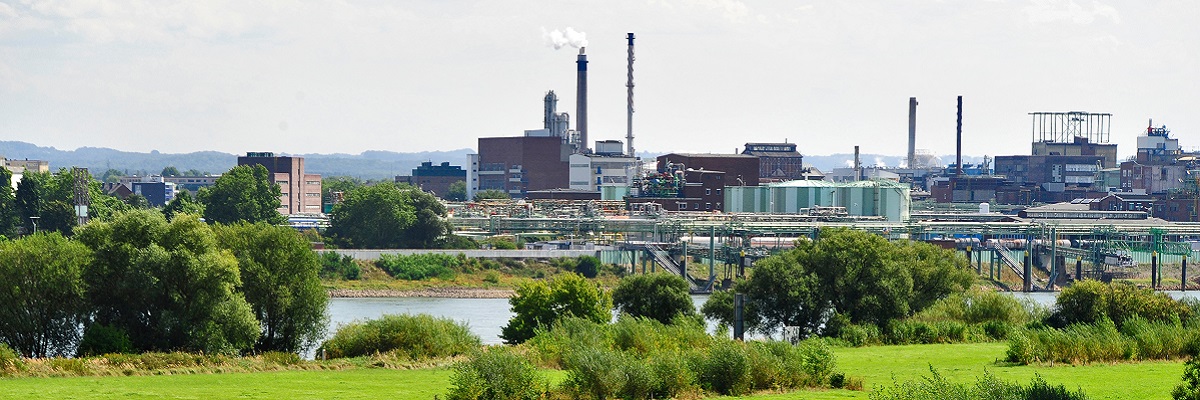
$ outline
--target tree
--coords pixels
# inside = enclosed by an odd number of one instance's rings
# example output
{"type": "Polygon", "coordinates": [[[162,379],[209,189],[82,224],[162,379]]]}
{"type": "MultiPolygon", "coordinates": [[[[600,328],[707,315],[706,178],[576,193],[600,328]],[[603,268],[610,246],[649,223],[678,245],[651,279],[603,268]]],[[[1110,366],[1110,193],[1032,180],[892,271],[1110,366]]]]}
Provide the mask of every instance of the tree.
{"type": "Polygon", "coordinates": [[[20,223],[18,210],[16,206],[15,194],[11,186],[12,172],[0,165],[0,235],[4,235],[10,237],[14,235],[17,227],[20,223]]]}
{"type": "Polygon", "coordinates": [[[326,233],[335,239],[343,248],[436,248],[450,230],[449,222],[445,221],[445,208],[436,198],[409,185],[379,184],[356,188],[346,194],[342,203],[335,205],[330,214],[330,227],[326,233]]]}
{"type": "Polygon", "coordinates": [[[65,235],[70,233],[77,222],[73,205],[73,192],[74,180],[69,171],[62,168],[56,176],[49,173],[26,172],[18,186],[15,202],[22,223],[25,227],[27,232],[32,232],[34,221],[29,217],[37,217],[37,231],[56,231],[65,235]]]}
{"type": "Polygon", "coordinates": [[[663,273],[628,276],[622,279],[612,293],[613,303],[618,311],[637,317],[642,317],[654,319],[668,325],[677,316],[691,317],[696,315],[695,307],[689,294],[688,284],[683,278],[676,275],[663,273]]]}
{"type": "Polygon", "coordinates": [[[210,223],[265,222],[278,225],[286,222],[286,218],[279,212],[281,191],[278,185],[271,182],[268,170],[263,165],[242,165],[233,168],[228,172],[215,180],[214,185],[206,190],[202,190],[198,196],[199,201],[204,205],[204,219],[210,223]]]}
{"type": "Polygon", "coordinates": [[[181,174],[177,168],[173,166],[164,167],[160,175],[164,177],[171,176],[180,176],[181,174]]]}
{"type": "Polygon", "coordinates": [[[366,186],[365,182],[359,178],[346,176],[337,176],[333,177],[324,177],[322,180],[322,199],[325,204],[334,204],[332,193],[336,192],[347,193],[355,189],[366,186]]]}
{"type": "Polygon", "coordinates": [[[261,224],[241,224],[215,227],[217,236],[222,246],[232,251],[237,258],[242,281],[240,289],[249,303],[254,314],[261,324],[261,332],[254,348],[259,351],[279,351],[296,353],[316,345],[325,332],[325,312],[329,297],[318,276],[321,264],[309,244],[292,228],[261,224]]]}
{"type": "Polygon", "coordinates": [[[126,174],[119,170],[110,168],[103,173],[100,178],[100,181],[106,183],[118,183],[121,177],[125,176],[126,174]]]}
{"type": "Polygon", "coordinates": [[[577,317],[600,323],[606,323],[611,320],[612,296],[578,274],[568,273],[553,278],[547,283],[543,281],[528,281],[519,285],[514,296],[509,301],[514,315],[503,329],[500,336],[507,344],[519,344],[533,337],[538,328],[548,328],[557,320],[569,317],[577,317]]]}
{"type": "MultiPolygon", "coordinates": [[[[950,294],[965,291],[975,279],[965,260],[951,251],[937,248],[926,243],[892,243],[881,237],[869,233],[844,229],[822,229],[817,241],[799,241],[793,250],[761,260],[756,265],[750,278],[735,285],[735,290],[746,295],[746,319],[748,327],[766,333],[776,332],[784,326],[798,326],[802,335],[823,334],[835,335],[843,323],[886,325],[889,321],[907,316],[950,294]]],[[[713,311],[713,316],[724,317],[724,305],[704,308],[713,311]]]]}
{"type": "Polygon", "coordinates": [[[450,201],[466,201],[466,196],[467,190],[465,181],[456,181],[450,184],[447,192],[444,198],[450,201]]]}
{"type": "Polygon", "coordinates": [[[174,219],[176,215],[185,214],[191,214],[201,216],[204,214],[204,205],[193,199],[191,195],[186,191],[179,191],[169,203],[163,207],[162,212],[168,221],[174,219]]]}
{"type": "Polygon", "coordinates": [[[502,200],[511,199],[511,196],[507,193],[501,190],[493,189],[484,190],[476,192],[473,198],[473,201],[490,200],[502,200]]]}
{"type": "Polygon", "coordinates": [[[91,253],[85,245],[67,239],[57,232],[27,236],[17,241],[0,242],[0,342],[7,343],[15,350],[28,357],[64,356],[69,354],[79,336],[80,327],[86,316],[85,291],[82,276],[83,268],[90,262],[91,253]]]}
{"type": "Polygon", "coordinates": [[[245,298],[236,289],[241,283],[237,259],[228,251],[221,249],[211,228],[193,215],[180,216],[168,223],[160,213],[150,210],[136,210],[118,214],[111,222],[97,221],[81,227],[77,233],[78,240],[92,249],[94,257],[83,273],[93,317],[90,323],[117,328],[128,336],[135,349],[143,351],[201,351],[207,353],[234,353],[250,349],[258,338],[259,326],[245,298]]]}
{"type": "Polygon", "coordinates": [[[124,201],[130,208],[137,209],[147,209],[151,208],[151,206],[147,199],[143,196],[135,193],[129,195],[124,201]]]}

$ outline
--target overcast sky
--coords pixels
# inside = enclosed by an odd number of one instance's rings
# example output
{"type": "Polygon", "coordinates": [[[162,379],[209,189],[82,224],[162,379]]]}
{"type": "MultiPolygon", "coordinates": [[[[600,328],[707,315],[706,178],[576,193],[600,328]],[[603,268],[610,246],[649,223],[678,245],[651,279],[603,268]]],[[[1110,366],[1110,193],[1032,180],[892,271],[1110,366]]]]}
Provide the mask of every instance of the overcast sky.
{"type": "Polygon", "coordinates": [[[1029,154],[1033,111],[1083,111],[1112,113],[1112,138],[1122,157],[1131,155],[1148,119],[1169,127],[1185,147],[1200,145],[1200,1],[1010,1],[738,1],[734,0],[478,1],[205,1],[0,0],[0,140],[18,140],[65,149],[89,146],[129,150],[312,153],[474,149],[477,137],[514,136],[542,126],[542,96],[548,89],[560,94],[559,110],[575,114],[575,48],[553,49],[554,33],[571,28],[586,35],[590,66],[589,128],[591,139],[625,139],[626,31],[637,34],[635,144],[639,151],[731,152],[748,142],[796,141],[804,154],[848,153],[858,144],[863,152],[902,155],[907,151],[907,98],[918,97],[918,147],[943,155],[954,154],[955,96],[964,95],[964,153],[971,155],[1029,154]]]}

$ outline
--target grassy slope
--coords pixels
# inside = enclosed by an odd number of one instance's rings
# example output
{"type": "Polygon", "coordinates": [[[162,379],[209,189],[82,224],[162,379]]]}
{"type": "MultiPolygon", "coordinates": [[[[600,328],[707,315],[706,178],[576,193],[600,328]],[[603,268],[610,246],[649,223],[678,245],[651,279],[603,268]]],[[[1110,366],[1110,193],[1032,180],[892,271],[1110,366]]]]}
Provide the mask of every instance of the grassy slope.
{"type": "MultiPolygon", "coordinates": [[[[365,369],[341,371],[300,371],[236,374],[85,378],[42,378],[0,379],[0,398],[143,398],[210,399],[241,398],[268,399],[328,398],[345,399],[370,398],[425,399],[444,394],[449,386],[450,369],[441,368],[418,370],[365,369]]],[[[893,379],[904,381],[927,375],[930,363],[943,375],[956,381],[971,382],[986,369],[999,377],[1027,384],[1036,372],[1052,384],[1063,384],[1072,389],[1081,388],[1093,399],[1169,399],[1169,391],[1180,379],[1183,369],[1181,362],[1153,362],[1130,364],[1049,367],[1007,366],[995,362],[1004,355],[1006,345],[1002,343],[979,344],[891,346],[837,349],[839,367],[850,375],[863,378],[867,388],[891,383],[893,379]]],[[[753,396],[757,399],[866,399],[867,392],[829,390],[753,396]]],[[[547,372],[555,380],[561,380],[562,372],[547,372]]]]}

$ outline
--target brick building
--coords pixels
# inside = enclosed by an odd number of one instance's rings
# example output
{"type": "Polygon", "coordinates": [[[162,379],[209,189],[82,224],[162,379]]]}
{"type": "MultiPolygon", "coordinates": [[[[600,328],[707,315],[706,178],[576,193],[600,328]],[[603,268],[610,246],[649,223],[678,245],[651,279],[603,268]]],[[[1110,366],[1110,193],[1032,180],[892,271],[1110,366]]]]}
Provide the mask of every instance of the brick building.
{"type": "Polygon", "coordinates": [[[569,169],[568,158],[571,153],[571,147],[561,137],[547,136],[520,136],[516,137],[495,137],[478,139],[478,153],[471,162],[473,170],[468,185],[475,185],[469,191],[501,190],[516,198],[524,198],[528,191],[569,187],[569,169]]]}
{"type": "Polygon", "coordinates": [[[279,185],[281,191],[279,212],[285,215],[315,213],[322,213],[322,191],[321,174],[306,174],[304,167],[304,157],[277,156],[269,152],[248,152],[246,156],[238,157],[237,165],[263,165],[268,171],[271,182],[279,185]]]}
{"type": "Polygon", "coordinates": [[[758,157],[759,161],[759,182],[775,182],[805,179],[805,170],[803,166],[803,155],[798,152],[794,143],[746,143],[742,154],[758,157]]]}

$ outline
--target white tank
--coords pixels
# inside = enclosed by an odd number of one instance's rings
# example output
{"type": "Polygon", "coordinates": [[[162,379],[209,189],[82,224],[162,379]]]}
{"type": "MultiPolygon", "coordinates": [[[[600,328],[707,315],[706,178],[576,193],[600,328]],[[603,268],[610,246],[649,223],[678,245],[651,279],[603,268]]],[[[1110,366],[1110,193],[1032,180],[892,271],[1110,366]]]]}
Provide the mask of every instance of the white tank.
{"type": "Polygon", "coordinates": [[[982,214],[986,214],[990,213],[990,204],[988,203],[979,203],[979,213],[982,214]]]}

